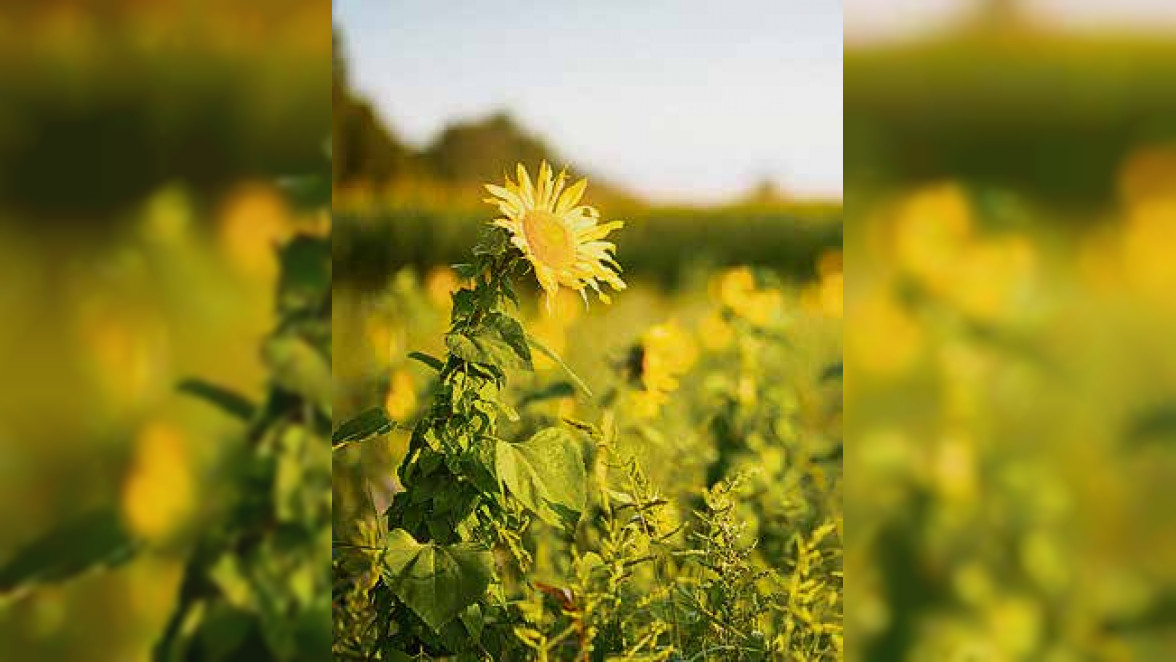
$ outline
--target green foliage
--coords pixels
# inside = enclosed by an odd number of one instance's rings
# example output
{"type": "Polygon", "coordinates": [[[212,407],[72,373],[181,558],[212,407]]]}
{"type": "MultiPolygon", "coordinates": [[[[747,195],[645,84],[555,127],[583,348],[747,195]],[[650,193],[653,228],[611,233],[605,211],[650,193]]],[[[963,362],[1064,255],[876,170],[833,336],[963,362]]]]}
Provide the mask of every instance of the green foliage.
{"type": "Polygon", "coordinates": [[[501,313],[489,313],[481,324],[471,331],[453,332],[446,336],[446,344],[453,355],[464,361],[498,369],[514,368],[532,370],[531,354],[525,335],[518,321],[501,313]]]}
{"type": "Polygon", "coordinates": [[[574,433],[560,428],[547,428],[537,433],[525,442],[517,444],[502,441],[496,442],[495,469],[500,480],[515,498],[546,522],[557,525],[565,521],[573,525],[586,505],[586,473],[579,440],[574,433]]]}
{"type": "Polygon", "coordinates": [[[373,407],[352,418],[335,430],[332,435],[332,442],[335,448],[351,443],[361,442],[375,436],[387,433],[395,427],[395,422],[390,419],[383,407],[373,407]]]}
{"type": "Polygon", "coordinates": [[[430,171],[442,179],[461,182],[476,182],[493,180],[518,163],[536,163],[542,160],[555,163],[552,150],[536,137],[529,135],[506,113],[498,113],[479,121],[460,123],[447,127],[432,145],[421,154],[430,171]]]}
{"type": "Polygon", "coordinates": [[[264,173],[302,172],[319,165],[321,135],[333,112],[327,90],[331,74],[326,63],[326,26],[309,36],[304,29],[330,8],[306,2],[245,8],[235,3],[218,2],[202,20],[191,20],[187,1],[154,3],[149,28],[133,4],[71,5],[69,38],[61,39],[53,27],[60,8],[37,3],[15,8],[0,18],[6,37],[0,47],[0,82],[5,100],[0,125],[0,202],[7,223],[39,224],[50,218],[59,228],[68,224],[72,236],[108,242],[113,225],[124,223],[134,205],[169,182],[179,182],[211,196],[236,182],[264,173]],[[254,38],[241,40],[244,25],[249,24],[254,38]],[[237,44],[225,49],[226,39],[237,44]]]}
{"type": "MultiPolygon", "coordinates": [[[[330,648],[328,550],[331,522],[331,452],[327,443],[331,413],[331,311],[329,238],[300,234],[277,249],[282,271],[275,296],[278,324],[262,343],[262,355],[270,371],[270,386],[260,406],[232,391],[196,378],[183,381],[178,389],[209,402],[245,424],[245,431],[223,469],[230,477],[228,489],[216,495],[223,504],[193,537],[179,542],[186,560],[176,605],[153,650],[155,660],[288,660],[325,659],[330,648]]],[[[123,527],[118,512],[103,509],[64,524],[25,547],[0,570],[0,592],[9,593],[49,582],[59,582],[157,551],[151,543],[134,539],[123,527]]]]}
{"type": "MultiPolygon", "coordinates": [[[[625,272],[657,278],[662,284],[675,285],[681,283],[684,275],[700,266],[745,264],[770,268],[781,274],[808,278],[820,253],[841,244],[841,212],[838,208],[821,211],[703,210],[648,210],[628,215],[625,230],[625,272]]],[[[386,283],[396,267],[412,265],[423,271],[437,264],[453,264],[465,261],[467,248],[476,237],[485,219],[472,214],[411,209],[337,211],[333,228],[336,284],[374,288],[386,283]]]]}
{"type": "Polygon", "coordinates": [[[69,579],[79,574],[117,565],[132,558],[137,544],[125,530],[117,512],[111,509],[103,509],[87,513],[62,523],[35,541],[27,545],[0,567],[0,602],[40,585],[69,579]]]}
{"type": "Polygon", "coordinates": [[[1029,30],[1022,33],[954,32],[904,45],[849,49],[845,55],[845,121],[847,182],[868,187],[898,187],[956,177],[989,187],[1007,187],[1034,198],[1068,206],[1110,204],[1115,200],[1117,175],[1124,158],[1140,145],[1169,141],[1176,137],[1176,93],[1165,83],[1176,69],[1176,52],[1170,40],[1088,34],[1060,34],[1029,30]],[[1082,158],[1071,158],[1074,145],[1081,145],[1082,158]]]}
{"type": "Polygon", "coordinates": [[[393,593],[435,630],[454,619],[484,595],[492,576],[492,556],[487,549],[476,544],[466,543],[439,545],[432,543],[419,544],[405,531],[398,529],[391,532],[382,553],[382,575],[393,593]]]}
{"type": "MultiPolygon", "coordinates": [[[[252,410],[239,462],[238,491],[223,520],[196,541],[184,573],[177,608],[155,650],[156,659],[235,659],[240,656],[284,660],[319,659],[326,654],[330,637],[326,543],[331,529],[330,471],[331,453],[327,445],[331,414],[330,239],[300,234],[279,248],[280,278],[275,296],[279,322],[262,344],[262,356],[271,373],[270,389],[262,406],[252,410]]],[[[243,416],[242,397],[190,380],[200,395],[243,416]]]]}
{"type": "Polygon", "coordinates": [[[247,398],[232,391],[211,383],[197,379],[186,379],[179,384],[178,390],[206,400],[228,414],[243,421],[251,421],[256,411],[256,405],[247,398]]]}
{"type": "MultiPolygon", "coordinates": [[[[430,397],[416,421],[390,491],[390,504],[335,529],[335,655],[347,659],[568,660],[828,660],[841,658],[840,437],[832,421],[840,415],[840,352],[801,353],[789,328],[766,328],[720,310],[735,337],[727,349],[711,353],[654,418],[639,415],[627,404],[648,364],[623,360],[599,399],[579,402],[588,421],[554,415],[557,399],[593,394],[557,353],[530,335],[519,320],[515,283],[527,265],[496,228],[488,231],[457,271],[466,285],[453,294],[443,356],[411,355],[428,368],[430,397]],[[570,378],[530,375],[534,350],[551,358],[570,378]],[[799,401],[803,392],[820,414],[819,425],[807,425],[799,401]],[[467,568],[461,554],[477,555],[487,563],[467,568]]],[[[366,409],[339,430],[379,430],[383,415],[366,409]]],[[[644,357],[647,348],[638,345],[630,355],[644,357]]]]}

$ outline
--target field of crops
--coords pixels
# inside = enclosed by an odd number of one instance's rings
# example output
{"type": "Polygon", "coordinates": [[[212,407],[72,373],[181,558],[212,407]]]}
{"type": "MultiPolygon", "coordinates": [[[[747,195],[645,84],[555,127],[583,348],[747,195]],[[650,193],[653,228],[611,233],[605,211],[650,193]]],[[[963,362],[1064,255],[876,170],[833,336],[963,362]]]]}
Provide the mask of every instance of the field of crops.
{"type": "MultiPolygon", "coordinates": [[[[482,228],[467,227],[464,276],[444,264],[397,267],[379,288],[336,279],[334,295],[335,426],[349,420],[335,454],[336,656],[358,659],[379,649],[387,659],[458,654],[460,659],[839,659],[842,647],[841,272],[840,249],[810,252],[805,280],[765,267],[706,267],[704,249],[668,290],[653,268],[624,273],[629,288],[611,294],[611,305],[561,288],[548,307],[531,273],[510,271],[522,258],[489,224],[495,210],[488,208],[482,228]],[[513,277],[507,290],[490,290],[506,269],[513,277]]],[[[619,264],[628,267],[628,238],[643,236],[639,221],[611,234],[619,264]]]]}
{"type": "Polygon", "coordinates": [[[997,205],[963,182],[943,182],[895,192],[853,209],[846,247],[850,285],[844,296],[847,315],[865,330],[846,337],[847,487],[845,492],[847,573],[846,660],[1171,660],[1176,647],[1171,628],[1173,597],[1172,481],[1176,467],[1171,450],[1176,367],[1170,344],[1176,324],[1171,285],[1176,279],[1169,250],[1176,238],[1176,211],[1171,194],[1176,162],[1171,149],[1144,149],[1124,165],[1116,183],[1118,207],[1113,214],[1073,218],[1007,195],[997,205]]]}

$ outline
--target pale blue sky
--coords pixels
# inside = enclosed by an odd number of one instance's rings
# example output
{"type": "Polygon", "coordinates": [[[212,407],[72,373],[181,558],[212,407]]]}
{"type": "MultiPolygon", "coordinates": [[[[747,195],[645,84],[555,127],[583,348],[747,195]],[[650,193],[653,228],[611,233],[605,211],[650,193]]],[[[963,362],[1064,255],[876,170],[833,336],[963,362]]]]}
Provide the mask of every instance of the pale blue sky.
{"type": "MultiPolygon", "coordinates": [[[[715,201],[738,194],[765,177],[798,195],[840,196],[842,188],[842,36],[853,42],[897,38],[947,26],[975,7],[978,0],[843,0],[818,0],[596,0],[591,2],[502,0],[335,0],[335,20],[343,29],[356,85],[372,99],[400,135],[419,146],[429,141],[448,123],[506,109],[566,155],[596,173],[656,199],[715,201]]],[[[1083,28],[1127,27],[1172,30],[1176,25],[1176,0],[1023,0],[1030,14],[1040,20],[1083,28]]]]}
{"type": "Polygon", "coordinates": [[[592,171],[655,199],[714,201],[743,192],[760,179],[769,178],[798,195],[841,196],[842,179],[842,0],[597,0],[593,2],[527,2],[520,0],[403,1],[387,0],[335,0],[334,16],[344,33],[355,85],[368,95],[399,134],[419,146],[432,139],[447,123],[506,109],[559,150],[592,171]]]}

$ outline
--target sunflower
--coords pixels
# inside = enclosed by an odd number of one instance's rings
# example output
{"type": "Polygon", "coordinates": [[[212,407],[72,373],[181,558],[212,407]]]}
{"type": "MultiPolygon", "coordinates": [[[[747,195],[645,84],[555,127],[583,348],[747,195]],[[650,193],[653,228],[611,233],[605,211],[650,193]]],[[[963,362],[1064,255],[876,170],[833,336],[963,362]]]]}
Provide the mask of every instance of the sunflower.
{"type": "Polygon", "coordinates": [[[509,231],[512,243],[519,248],[534,268],[539,283],[546,293],[547,307],[550,312],[557,292],[561,286],[577,291],[587,304],[586,288],[591,287],[606,304],[611,298],[600,289],[602,281],[618,291],[625,289],[626,285],[619,276],[621,269],[614,257],[616,248],[614,244],[603,240],[610,232],[623,226],[622,220],[599,224],[599,212],[593,207],[579,204],[588,182],[584,178],[565,189],[566,171],[561,171],[556,177],[547,162],[542,162],[534,186],[522,164],[517,166],[517,182],[512,182],[507,176],[505,186],[485,185],[492,197],[484,201],[496,206],[503,215],[492,223],[509,231]]]}

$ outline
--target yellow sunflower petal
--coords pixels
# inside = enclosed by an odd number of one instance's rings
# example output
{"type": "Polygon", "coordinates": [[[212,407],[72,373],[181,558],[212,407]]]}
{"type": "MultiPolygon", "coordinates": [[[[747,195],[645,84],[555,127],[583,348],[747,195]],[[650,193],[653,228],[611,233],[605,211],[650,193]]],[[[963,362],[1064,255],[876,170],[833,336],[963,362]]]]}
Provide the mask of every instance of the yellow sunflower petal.
{"type": "Polygon", "coordinates": [[[524,203],[524,207],[533,207],[536,205],[534,191],[531,181],[525,168],[522,164],[518,164],[516,170],[516,175],[518,179],[518,185],[520,190],[520,194],[524,203]]]}
{"type": "Polygon", "coordinates": [[[588,180],[584,178],[570,186],[559,196],[555,206],[555,213],[559,215],[564,215],[571,211],[578,204],[586,189],[588,180]]]}
{"type": "Polygon", "coordinates": [[[604,224],[594,226],[587,230],[582,231],[577,234],[577,241],[586,242],[602,239],[614,230],[624,227],[624,221],[612,221],[604,224]]]}
{"type": "Polygon", "coordinates": [[[541,209],[548,209],[548,196],[550,188],[551,178],[551,171],[550,167],[544,159],[540,164],[539,171],[536,180],[536,206],[541,209]]]}

